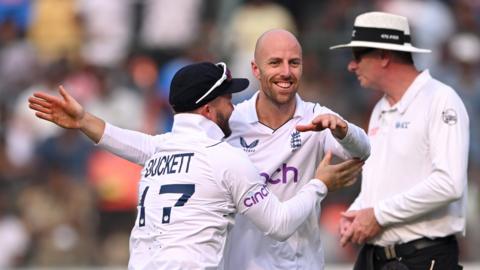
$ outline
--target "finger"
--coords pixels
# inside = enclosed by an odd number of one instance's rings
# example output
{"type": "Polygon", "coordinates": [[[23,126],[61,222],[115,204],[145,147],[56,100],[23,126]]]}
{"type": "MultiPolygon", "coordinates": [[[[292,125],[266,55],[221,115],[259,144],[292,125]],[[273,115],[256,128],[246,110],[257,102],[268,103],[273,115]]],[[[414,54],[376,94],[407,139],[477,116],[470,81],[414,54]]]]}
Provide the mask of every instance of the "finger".
{"type": "Polygon", "coordinates": [[[357,175],[353,177],[346,182],[345,187],[349,187],[356,183],[358,179],[358,176],[357,175]]]}
{"type": "Polygon", "coordinates": [[[349,227],[344,234],[341,239],[341,244],[343,248],[349,241],[351,241],[353,234],[354,230],[353,226],[349,226],[349,227]]]}
{"type": "Polygon", "coordinates": [[[51,103],[46,101],[43,99],[36,98],[32,97],[31,96],[28,100],[30,104],[36,104],[36,105],[48,108],[51,108],[51,103]]]}
{"type": "Polygon", "coordinates": [[[51,114],[52,112],[52,110],[48,108],[42,107],[44,106],[39,106],[35,104],[29,104],[29,108],[36,111],[48,114],[51,114]]]}
{"type": "Polygon", "coordinates": [[[62,96],[64,100],[69,100],[71,97],[68,93],[63,86],[64,85],[60,85],[59,88],[59,92],[61,96],[62,96]]]}
{"type": "Polygon", "coordinates": [[[334,120],[330,122],[330,128],[331,130],[335,130],[337,128],[337,124],[335,120],[334,120]]]}
{"type": "Polygon", "coordinates": [[[43,92],[36,92],[32,95],[35,97],[41,99],[43,99],[49,102],[59,102],[59,98],[52,95],[47,94],[43,92]]]}
{"type": "Polygon", "coordinates": [[[332,152],[330,151],[328,151],[323,158],[319,165],[319,167],[324,167],[330,165],[332,157],[332,152]]]}
{"type": "Polygon", "coordinates": [[[352,219],[354,219],[356,217],[357,213],[357,211],[353,210],[345,212],[343,212],[341,214],[341,216],[351,220],[352,219]]]}
{"type": "Polygon", "coordinates": [[[39,118],[52,122],[53,122],[53,119],[51,115],[49,114],[42,113],[40,112],[36,112],[35,115],[39,118]]]}
{"type": "Polygon", "coordinates": [[[323,128],[328,128],[329,126],[330,120],[327,118],[326,118],[322,120],[321,125],[323,128]]]}
{"type": "Polygon", "coordinates": [[[366,238],[364,234],[361,234],[358,239],[357,241],[359,242],[356,242],[360,245],[361,245],[365,242],[366,238]]]}
{"type": "Polygon", "coordinates": [[[310,131],[314,131],[316,130],[316,126],[312,124],[309,124],[305,125],[297,125],[296,128],[297,131],[302,132],[310,131]]]}

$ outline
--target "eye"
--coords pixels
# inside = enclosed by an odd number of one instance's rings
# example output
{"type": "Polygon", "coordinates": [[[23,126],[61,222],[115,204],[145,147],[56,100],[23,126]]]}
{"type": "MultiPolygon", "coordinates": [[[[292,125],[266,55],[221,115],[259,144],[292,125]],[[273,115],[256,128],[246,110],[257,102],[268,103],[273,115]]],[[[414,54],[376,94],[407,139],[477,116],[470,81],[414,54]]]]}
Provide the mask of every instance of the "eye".
{"type": "Polygon", "coordinates": [[[300,59],[294,59],[296,60],[291,60],[290,63],[290,65],[296,67],[300,66],[302,62],[301,61],[300,59]]]}
{"type": "Polygon", "coordinates": [[[268,64],[272,66],[277,66],[282,62],[278,59],[273,59],[269,61],[268,60],[268,64]]]}

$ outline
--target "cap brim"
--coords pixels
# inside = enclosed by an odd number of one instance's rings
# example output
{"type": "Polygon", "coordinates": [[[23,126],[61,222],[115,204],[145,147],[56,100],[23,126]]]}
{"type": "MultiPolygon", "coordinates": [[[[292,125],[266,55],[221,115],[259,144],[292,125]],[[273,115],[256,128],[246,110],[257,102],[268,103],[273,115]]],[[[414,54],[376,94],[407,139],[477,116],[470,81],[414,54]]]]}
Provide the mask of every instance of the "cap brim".
{"type": "Polygon", "coordinates": [[[244,78],[233,78],[230,82],[230,84],[228,88],[223,92],[226,93],[235,93],[240,92],[246,89],[249,85],[249,80],[244,78]]]}
{"type": "Polygon", "coordinates": [[[358,47],[373,48],[389,50],[398,51],[408,52],[421,53],[430,53],[431,51],[432,50],[418,48],[414,47],[409,44],[408,43],[403,45],[391,44],[379,43],[375,42],[359,41],[353,41],[347,44],[342,44],[330,47],[330,50],[342,48],[349,48],[358,47]]]}

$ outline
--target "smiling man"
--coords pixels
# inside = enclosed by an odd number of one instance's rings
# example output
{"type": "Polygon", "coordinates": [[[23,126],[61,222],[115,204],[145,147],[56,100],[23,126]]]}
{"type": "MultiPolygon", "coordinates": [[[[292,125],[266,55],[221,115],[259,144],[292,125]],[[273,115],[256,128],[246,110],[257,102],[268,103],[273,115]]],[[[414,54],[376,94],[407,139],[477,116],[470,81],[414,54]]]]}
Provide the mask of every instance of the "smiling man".
{"type": "MultiPolygon", "coordinates": [[[[259,170],[269,189],[283,201],[294,196],[314,173],[315,167],[325,154],[330,151],[342,159],[357,158],[364,161],[369,155],[370,147],[364,131],[343,119],[331,110],[316,103],[303,101],[297,93],[302,75],[303,64],[302,49],[296,37],[289,32],[281,29],[274,29],[264,33],[257,41],[253,60],[251,64],[253,73],[260,83],[260,90],[248,100],[237,105],[230,120],[232,135],[226,139],[232,145],[243,149],[259,170]]],[[[224,269],[324,269],[324,259],[319,226],[320,204],[316,209],[291,237],[284,242],[280,242],[266,235],[256,228],[252,222],[241,216],[236,216],[236,222],[226,249],[224,269]]],[[[338,177],[342,177],[342,173],[338,172],[338,177]]]]}

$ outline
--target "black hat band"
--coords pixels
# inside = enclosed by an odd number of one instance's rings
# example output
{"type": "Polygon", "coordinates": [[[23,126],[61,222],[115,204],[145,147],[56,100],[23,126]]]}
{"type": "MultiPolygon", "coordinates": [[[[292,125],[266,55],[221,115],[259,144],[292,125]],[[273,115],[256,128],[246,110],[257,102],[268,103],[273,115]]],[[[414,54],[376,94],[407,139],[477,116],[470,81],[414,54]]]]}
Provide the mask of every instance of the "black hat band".
{"type": "Polygon", "coordinates": [[[406,43],[410,43],[410,35],[405,35],[403,31],[399,30],[387,29],[383,28],[363,27],[354,27],[352,34],[352,41],[378,42],[379,43],[387,43],[399,45],[402,45],[406,43]]]}

